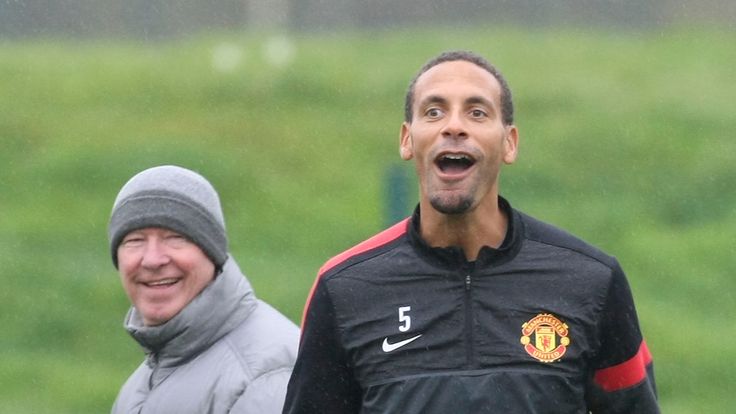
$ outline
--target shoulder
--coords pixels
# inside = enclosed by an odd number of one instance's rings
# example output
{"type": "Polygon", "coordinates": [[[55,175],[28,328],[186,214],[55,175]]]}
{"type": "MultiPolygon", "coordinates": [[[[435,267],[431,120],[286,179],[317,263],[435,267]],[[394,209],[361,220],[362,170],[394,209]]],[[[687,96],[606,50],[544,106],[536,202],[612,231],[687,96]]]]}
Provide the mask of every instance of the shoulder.
{"type": "Polygon", "coordinates": [[[115,401],[112,410],[112,414],[121,413],[126,413],[130,411],[132,407],[138,406],[146,397],[149,391],[149,384],[148,379],[152,370],[143,361],[138,367],[130,376],[121,388],[115,401]]]}
{"type": "Polygon", "coordinates": [[[597,262],[609,268],[618,268],[618,262],[613,256],[609,255],[598,248],[574,235],[558,227],[535,218],[519,211],[514,210],[523,224],[524,238],[528,241],[538,243],[543,246],[561,251],[565,251],[580,258],[586,258],[597,262]]]}
{"type": "Polygon", "coordinates": [[[283,408],[287,391],[288,383],[292,370],[284,368],[277,370],[273,370],[259,377],[248,385],[232,406],[228,413],[241,413],[280,414],[283,408]]]}
{"type": "Polygon", "coordinates": [[[350,266],[377,256],[389,250],[406,235],[410,219],[408,218],[392,226],[331,258],[319,269],[318,276],[320,278],[329,274],[334,274],[345,268],[350,266]]]}
{"type": "Polygon", "coordinates": [[[228,353],[233,361],[233,368],[241,370],[247,382],[252,382],[261,376],[277,371],[291,370],[296,359],[299,336],[299,329],[292,321],[264,301],[258,300],[256,306],[244,321],[230,333],[221,339],[221,352],[228,353]]]}

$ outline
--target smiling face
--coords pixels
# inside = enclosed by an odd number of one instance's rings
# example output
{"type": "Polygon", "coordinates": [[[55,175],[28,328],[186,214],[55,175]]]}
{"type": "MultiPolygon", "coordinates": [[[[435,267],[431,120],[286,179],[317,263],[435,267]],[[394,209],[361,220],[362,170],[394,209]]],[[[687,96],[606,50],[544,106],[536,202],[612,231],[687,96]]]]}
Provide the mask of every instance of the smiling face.
{"type": "Polygon", "coordinates": [[[464,214],[472,211],[482,202],[497,203],[498,177],[502,162],[509,164],[515,161],[518,139],[516,126],[503,124],[500,103],[501,86],[494,76],[484,69],[470,62],[460,60],[441,63],[424,72],[415,83],[412,121],[403,123],[401,130],[400,153],[404,160],[414,159],[420,186],[421,205],[425,209],[427,202],[435,211],[450,215],[464,214]]]}
{"type": "Polygon", "coordinates": [[[175,232],[166,229],[153,227],[132,231],[126,235],[119,246],[117,252],[121,281],[133,305],[141,315],[145,325],[150,326],[160,325],[176,315],[214,279],[215,266],[197,245],[175,232]]]}

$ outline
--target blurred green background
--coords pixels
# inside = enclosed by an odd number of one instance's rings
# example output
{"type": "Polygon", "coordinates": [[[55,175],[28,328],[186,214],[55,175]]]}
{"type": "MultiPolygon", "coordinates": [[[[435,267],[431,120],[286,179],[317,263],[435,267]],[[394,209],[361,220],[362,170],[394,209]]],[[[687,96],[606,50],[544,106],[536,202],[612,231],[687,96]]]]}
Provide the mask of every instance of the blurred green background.
{"type": "Polygon", "coordinates": [[[736,35],[727,29],[669,27],[648,31],[557,29],[521,30],[503,26],[485,30],[447,28],[278,35],[215,33],[166,42],[30,40],[0,41],[0,325],[0,413],[107,413],[121,385],[143,358],[142,352],[121,326],[128,305],[110,258],[105,230],[113,199],[124,182],[139,170],[159,164],[178,164],[198,171],[210,179],[221,194],[232,251],[261,297],[297,322],[316,271],[325,260],[387,226],[385,171],[397,165],[411,178],[413,169],[397,157],[404,91],[411,76],[429,58],[446,49],[471,49],[486,56],[504,72],[513,90],[521,135],[519,160],[502,172],[502,192],[516,208],[566,229],[620,258],[632,286],[643,330],[653,354],[661,403],[665,413],[728,412],[736,405],[736,397],[726,389],[735,383],[736,344],[732,330],[735,313],[736,147],[736,35]]]}

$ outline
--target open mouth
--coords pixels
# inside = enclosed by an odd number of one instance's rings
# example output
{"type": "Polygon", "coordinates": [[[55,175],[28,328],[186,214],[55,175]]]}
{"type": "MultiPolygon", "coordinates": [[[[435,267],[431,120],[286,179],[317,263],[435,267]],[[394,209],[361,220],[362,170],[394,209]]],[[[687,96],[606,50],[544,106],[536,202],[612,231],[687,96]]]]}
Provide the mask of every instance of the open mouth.
{"type": "Polygon", "coordinates": [[[451,174],[459,174],[464,172],[470,168],[475,164],[475,159],[466,154],[456,153],[447,153],[439,155],[435,161],[436,166],[444,173],[451,174]]]}

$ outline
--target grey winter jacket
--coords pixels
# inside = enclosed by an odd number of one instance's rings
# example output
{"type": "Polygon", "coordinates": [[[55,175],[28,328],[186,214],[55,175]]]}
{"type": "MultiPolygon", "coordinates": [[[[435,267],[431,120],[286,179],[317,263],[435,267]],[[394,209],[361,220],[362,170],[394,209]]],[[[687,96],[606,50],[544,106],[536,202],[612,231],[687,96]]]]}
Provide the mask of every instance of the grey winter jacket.
{"type": "Polygon", "coordinates": [[[256,298],[250,284],[230,256],[221,274],[178,314],[162,326],[144,327],[135,307],[130,309],[125,321],[125,328],[147,353],[146,359],[129,378],[121,390],[112,409],[113,414],[170,414],[238,413],[259,414],[280,413],[284,402],[286,388],[296,355],[299,335],[297,327],[272,307],[256,298]]]}

